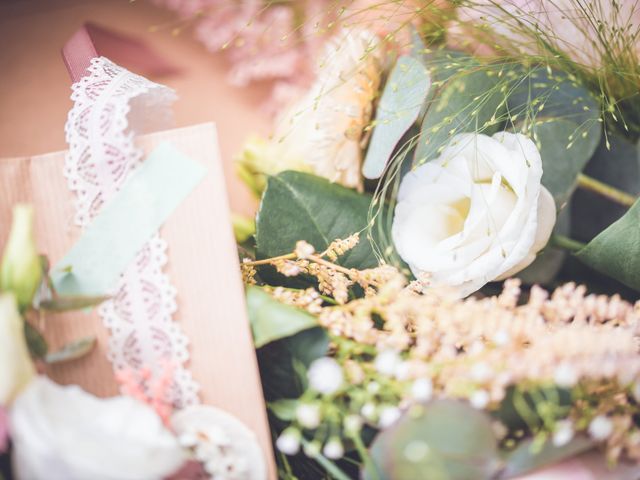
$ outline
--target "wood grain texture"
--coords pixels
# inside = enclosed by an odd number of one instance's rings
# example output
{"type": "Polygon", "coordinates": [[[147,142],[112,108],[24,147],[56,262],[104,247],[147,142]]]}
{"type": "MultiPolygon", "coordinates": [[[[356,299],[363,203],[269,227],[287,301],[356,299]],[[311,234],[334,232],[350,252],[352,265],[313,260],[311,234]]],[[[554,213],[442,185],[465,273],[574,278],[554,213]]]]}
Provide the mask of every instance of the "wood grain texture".
{"type": "MultiPolygon", "coordinates": [[[[162,141],[168,141],[192,159],[201,162],[208,170],[206,177],[171,216],[161,230],[162,237],[169,242],[169,260],[166,270],[178,292],[178,310],[175,316],[190,339],[191,360],[189,367],[201,387],[201,397],[204,402],[224,409],[237,416],[256,432],[270,464],[270,478],[276,478],[271,441],[255,354],[245,306],[244,296],[221,163],[218,152],[215,126],[209,123],[147,135],[139,138],[139,144],[148,153],[162,141]]],[[[73,197],[62,174],[65,151],[44,155],[0,160],[0,246],[4,245],[10,224],[11,206],[20,201],[33,203],[36,210],[36,232],[39,249],[48,255],[53,265],[71,246],[81,233],[73,223],[73,197]]],[[[76,383],[100,397],[118,393],[111,366],[106,357],[108,333],[96,313],[77,313],[46,315],[45,336],[53,350],[72,340],[87,335],[98,335],[98,347],[88,357],[51,368],[48,374],[62,384],[76,383]]]]}

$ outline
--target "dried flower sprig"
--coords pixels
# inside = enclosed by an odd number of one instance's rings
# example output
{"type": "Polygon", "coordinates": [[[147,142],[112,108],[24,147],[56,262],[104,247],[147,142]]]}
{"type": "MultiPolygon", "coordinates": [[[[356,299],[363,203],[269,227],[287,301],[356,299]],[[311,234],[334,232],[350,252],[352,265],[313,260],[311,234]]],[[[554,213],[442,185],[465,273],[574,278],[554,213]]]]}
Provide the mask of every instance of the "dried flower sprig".
{"type": "Polygon", "coordinates": [[[331,296],[338,304],[345,305],[349,299],[349,288],[356,284],[360,285],[364,290],[366,295],[372,295],[377,288],[389,281],[390,276],[400,275],[394,268],[385,265],[371,269],[360,270],[344,267],[336,263],[338,258],[354,248],[359,243],[359,234],[355,233],[345,239],[338,239],[332,242],[324,251],[316,253],[315,248],[305,241],[298,241],[294,252],[280,256],[266,259],[253,261],[249,259],[244,259],[241,265],[244,281],[248,284],[255,284],[256,266],[271,265],[280,273],[286,276],[308,275],[316,278],[318,282],[318,289],[321,294],[331,296]]]}
{"type": "MultiPolygon", "coordinates": [[[[283,303],[305,307],[308,302],[331,337],[330,357],[315,369],[332,370],[318,375],[309,373],[309,388],[299,400],[300,411],[286,435],[313,430],[313,445],[328,445],[338,434],[352,440],[364,423],[380,429],[392,424],[409,404],[437,397],[466,399],[474,407],[496,413],[504,402],[510,402],[526,426],[525,430],[502,425],[505,446],[513,446],[525,436],[534,435],[538,441],[549,440],[560,447],[579,433],[584,433],[606,445],[609,459],[615,462],[621,455],[640,461],[640,429],[633,418],[640,413],[640,357],[639,352],[640,302],[633,305],[617,296],[587,294],[585,287],[569,283],[550,293],[535,286],[523,300],[519,280],[508,280],[499,296],[459,300],[454,292],[443,290],[422,290],[392,267],[384,266],[368,271],[347,271],[343,276],[355,283],[371,280],[365,297],[349,300],[344,298],[341,290],[322,285],[321,275],[315,269],[333,264],[323,258],[328,253],[312,254],[310,247],[303,243],[284,259],[298,265],[304,272],[318,277],[325,294],[333,295],[334,302],[323,302],[319,293],[310,289],[293,294],[284,290],[266,289],[283,303]]],[[[329,248],[339,252],[341,241],[329,248]]],[[[273,265],[274,259],[260,261],[273,265]]]]}

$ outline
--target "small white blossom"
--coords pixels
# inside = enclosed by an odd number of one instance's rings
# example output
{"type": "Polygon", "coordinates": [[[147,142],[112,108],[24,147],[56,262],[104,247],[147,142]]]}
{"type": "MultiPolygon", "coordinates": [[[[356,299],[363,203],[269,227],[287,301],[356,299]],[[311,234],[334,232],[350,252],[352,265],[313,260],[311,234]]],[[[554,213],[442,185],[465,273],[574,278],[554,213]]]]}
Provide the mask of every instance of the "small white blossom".
{"type": "Polygon", "coordinates": [[[470,403],[474,408],[479,409],[484,409],[489,403],[490,398],[488,392],[484,390],[477,390],[470,396],[470,403]]]}
{"type": "Polygon", "coordinates": [[[343,372],[341,367],[334,359],[327,357],[323,357],[312,362],[309,368],[308,373],[309,384],[311,388],[323,394],[328,395],[335,393],[343,384],[344,380],[343,372]]]}
{"type": "Polygon", "coordinates": [[[293,428],[286,428],[281,434],[276,441],[276,446],[278,450],[287,455],[294,455],[298,453],[300,448],[300,435],[299,431],[293,428]]]}
{"type": "Polygon", "coordinates": [[[379,393],[380,389],[381,388],[379,383],[374,381],[372,381],[367,384],[367,392],[373,395],[379,393]]]}
{"type": "Polygon", "coordinates": [[[381,409],[380,416],[378,423],[379,427],[384,429],[387,428],[396,422],[400,418],[401,414],[400,409],[394,406],[387,406],[381,409]]]}
{"type": "Polygon", "coordinates": [[[312,458],[316,457],[320,452],[322,446],[320,442],[314,440],[304,445],[303,450],[306,456],[312,458]]]}
{"type": "Polygon", "coordinates": [[[345,431],[348,433],[354,434],[360,432],[363,422],[361,417],[357,415],[352,415],[345,417],[343,424],[345,431]]]}
{"type": "Polygon", "coordinates": [[[493,373],[491,369],[485,362],[480,362],[473,365],[471,369],[471,376],[476,382],[483,383],[487,381],[491,378],[492,374],[493,373]]]}
{"type": "Polygon", "coordinates": [[[557,422],[555,431],[554,431],[552,439],[553,445],[557,447],[561,447],[567,444],[572,440],[574,436],[574,432],[573,423],[569,420],[562,420],[564,421],[557,422]]]}
{"type": "Polygon", "coordinates": [[[325,445],[323,449],[323,453],[325,457],[332,460],[336,460],[342,458],[344,454],[344,448],[341,441],[338,437],[331,437],[325,445]]]}
{"type": "Polygon", "coordinates": [[[314,247],[306,241],[300,241],[296,242],[295,255],[300,259],[305,259],[314,254],[315,252],[314,247]]]}
{"type": "Polygon", "coordinates": [[[321,421],[321,413],[320,406],[317,404],[304,403],[297,406],[296,411],[296,417],[299,423],[305,428],[310,429],[314,429],[318,427],[321,421]]]}
{"type": "Polygon", "coordinates": [[[433,385],[431,379],[425,378],[421,378],[416,380],[413,384],[411,388],[411,393],[412,397],[416,400],[425,402],[430,400],[433,394],[433,385]]]}
{"type": "Polygon", "coordinates": [[[371,421],[375,419],[377,415],[377,409],[376,407],[373,403],[369,402],[365,404],[364,404],[362,408],[361,409],[361,413],[364,418],[371,421]]]}
{"type": "Polygon", "coordinates": [[[567,363],[561,363],[556,369],[554,375],[554,381],[559,387],[568,388],[575,386],[579,378],[577,373],[574,367],[567,363]]]}
{"type": "Polygon", "coordinates": [[[599,415],[594,418],[589,425],[588,431],[592,438],[599,441],[607,439],[613,431],[613,424],[610,419],[603,415],[599,415]]]}
{"type": "Polygon", "coordinates": [[[504,330],[500,330],[494,334],[492,339],[494,344],[497,346],[502,347],[507,345],[510,341],[510,336],[508,332],[504,330]]]}
{"type": "Polygon", "coordinates": [[[386,350],[379,353],[376,357],[374,364],[375,368],[380,374],[388,376],[393,376],[401,363],[401,359],[399,355],[396,351],[392,350],[386,350]]]}

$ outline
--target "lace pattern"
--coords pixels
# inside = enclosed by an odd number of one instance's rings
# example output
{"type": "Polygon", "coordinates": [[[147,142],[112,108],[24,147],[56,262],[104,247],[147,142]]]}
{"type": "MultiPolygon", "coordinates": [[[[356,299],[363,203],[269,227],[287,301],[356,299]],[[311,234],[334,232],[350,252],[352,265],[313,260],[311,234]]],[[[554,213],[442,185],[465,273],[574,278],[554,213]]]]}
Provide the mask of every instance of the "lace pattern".
{"type": "MultiPolygon", "coordinates": [[[[169,125],[171,118],[170,104],[175,100],[175,93],[170,89],[127,71],[103,57],[93,58],[88,74],[72,86],[71,98],[74,104],[69,114],[65,129],[69,150],[65,164],[65,174],[70,188],[76,195],[76,209],[75,222],[82,227],[87,226],[102,207],[120,188],[133,170],[142,162],[143,151],[134,144],[134,135],[169,125]]],[[[169,400],[178,408],[199,403],[198,394],[199,387],[185,366],[189,358],[188,340],[172,317],[176,310],[176,291],[163,269],[167,261],[167,245],[157,232],[143,248],[121,277],[111,294],[112,298],[97,310],[110,333],[109,356],[115,370],[152,368],[170,363],[174,370],[174,379],[169,400]]]]}

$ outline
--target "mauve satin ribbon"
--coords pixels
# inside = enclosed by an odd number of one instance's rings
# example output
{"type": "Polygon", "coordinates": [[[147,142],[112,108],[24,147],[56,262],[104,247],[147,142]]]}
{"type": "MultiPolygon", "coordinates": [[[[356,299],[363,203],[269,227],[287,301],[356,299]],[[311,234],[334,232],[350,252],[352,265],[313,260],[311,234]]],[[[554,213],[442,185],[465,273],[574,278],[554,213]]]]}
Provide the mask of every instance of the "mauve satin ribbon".
{"type": "Polygon", "coordinates": [[[144,42],[136,38],[118,33],[92,23],[88,22],[75,32],[62,49],[62,56],[73,83],[79,81],[86,73],[92,58],[99,56],[103,56],[135,73],[145,76],[160,76],[174,74],[180,72],[177,68],[159,56],[144,42]]]}

